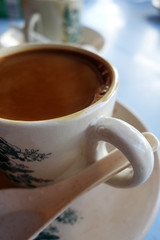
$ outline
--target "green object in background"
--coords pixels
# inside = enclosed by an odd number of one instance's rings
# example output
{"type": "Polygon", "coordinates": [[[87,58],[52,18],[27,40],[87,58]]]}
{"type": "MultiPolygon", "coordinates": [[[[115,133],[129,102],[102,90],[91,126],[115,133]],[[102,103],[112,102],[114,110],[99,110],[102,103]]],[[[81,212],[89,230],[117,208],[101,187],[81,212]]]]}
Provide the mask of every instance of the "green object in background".
{"type": "Polygon", "coordinates": [[[0,0],[0,17],[9,18],[21,18],[22,16],[21,0],[0,0]]]}
{"type": "Polygon", "coordinates": [[[0,0],[0,16],[3,17],[8,17],[7,9],[6,8],[5,0],[0,0]]]}

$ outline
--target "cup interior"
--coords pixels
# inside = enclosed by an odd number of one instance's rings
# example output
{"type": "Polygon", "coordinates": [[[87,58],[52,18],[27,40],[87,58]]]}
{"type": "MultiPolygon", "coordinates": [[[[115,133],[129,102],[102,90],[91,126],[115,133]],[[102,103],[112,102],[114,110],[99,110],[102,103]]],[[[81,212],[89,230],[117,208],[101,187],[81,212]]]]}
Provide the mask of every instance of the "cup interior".
{"type": "MultiPolygon", "coordinates": [[[[17,54],[23,54],[36,52],[43,51],[47,51],[50,55],[50,52],[53,52],[57,54],[65,54],[68,58],[69,59],[71,55],[75,57],[77,57],[82,61],[84,65],[91,64],[92,64],[93,71],[97,71],[95,72],[99,74],[103,85],[107,82],[109,83],[109,87],[108,85],[106,93],[103,88],[101,92],[98,92],[98,95],[95,95],[95,101],[93,100],[91,104],[89,104],[81,109],[76,110],[73,112],[65,114],[62,116],[54,117],[51,119],[56,118],[67,117],[68,115],[72,115],[78,112],[78,113],[84,110],[85,109],[92,108],[98,104],[102,103],[106,101],[114,94],[117,89],[118,85],[118,76],[117,72],[112,64],[98,55],[89,51],[76,47],[66,45],[44,44],[25,44],[16,47],[12,47],[8,49],[3,49],[0,53],[0,57],[2,60],[6,58],[14,55],[16,59],[17,54]]],[[[61,68],[62,72],[62,76],[63,74],[63,64],[61,68]]],[[[52,118],[46,118],[45,120],[49,120],[52,118]]],[[[37,63],[35,61],[35,69],[37,63]]],[[[92,86],[92,81],[90,81],[91,86],[92,86]]],[[[45,119],[38,119],[40,120],[44,120],[45,119]]],[[[78,65],[75,67],[79,67],[78,65]]]]}

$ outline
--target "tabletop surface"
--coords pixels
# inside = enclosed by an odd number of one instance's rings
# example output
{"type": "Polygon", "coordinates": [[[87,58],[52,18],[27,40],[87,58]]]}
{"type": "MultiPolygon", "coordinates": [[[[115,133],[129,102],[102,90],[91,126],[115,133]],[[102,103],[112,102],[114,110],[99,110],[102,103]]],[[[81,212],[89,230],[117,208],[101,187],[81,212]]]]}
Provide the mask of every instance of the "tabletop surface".
{"type": "MultiPolygon", "coordinates": [[[[118,94],[118,99],[131,108],[144,122],[153,133],[160,139],[160,113],[159,109],[160,105],[160,10],[154,8],[149,0],[84,0],[84,5],[82,17],[83,26],[84,25],[97,31],[105,38],[106,43],[106,47],[102,54],[106,58],[114,64],[119,73],[120,82],[118,94]]],[[[145,239],[146,240],[160,240],[160,211],[159,211],[155,220],[145,239]]],[[[9,22],[14,19],[0,19],[0,34],[4,33],[9,27],[9,22]]]]}

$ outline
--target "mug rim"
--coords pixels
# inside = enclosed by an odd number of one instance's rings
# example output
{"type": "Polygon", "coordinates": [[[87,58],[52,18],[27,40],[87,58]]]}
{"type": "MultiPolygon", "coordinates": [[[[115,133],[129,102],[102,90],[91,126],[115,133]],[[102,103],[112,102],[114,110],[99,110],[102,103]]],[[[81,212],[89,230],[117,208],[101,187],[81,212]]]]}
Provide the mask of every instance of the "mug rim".
{"type": "Polygon", "coordinates": [[[67,50],[77,53],[75,52],[81,53],[101,62],[105,65],[109,66],[110,69],[112,73],[112,80],[109,89],[106,94],[105,94],[98,100],[94,103],[80,110],[70,114],[55,118],[40,120],[33,120],[29,121],[25,120],[18,120],[3,118],[0,117],[0,121],[3,121],[13,123],[21,123],[26,124],[47,122],[67,119],[74,118],[77,116],[83,115],[84,110],[85,111],[90,110],[96,107],[96,105],[103,104],[101,103],[106,102],[114,95],[118,88],[119,82],[118,73],[116,69],[111,62],[104,58],[99,55],[88,50],[81,48],[80,47],[67,44],[63,44],[43,43],[26,43],[19,45],[8,48],[5,48],[1,49],[0,54],[0,59],[2,58],[13,54],[35,49],[56,49],[67,50]]]}

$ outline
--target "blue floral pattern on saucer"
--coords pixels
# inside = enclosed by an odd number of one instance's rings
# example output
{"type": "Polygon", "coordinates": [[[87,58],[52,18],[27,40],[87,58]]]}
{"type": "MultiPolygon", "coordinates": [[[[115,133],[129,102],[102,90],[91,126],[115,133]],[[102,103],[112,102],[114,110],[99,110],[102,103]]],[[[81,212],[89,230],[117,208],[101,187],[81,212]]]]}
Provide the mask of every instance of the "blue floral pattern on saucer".
{"type": "Polygon", "coordinates": [[[66,210],[51,223],[47,228],[37,236],[34,240],[48,240],[53,239],[51,240],[57,239],[61,239],[60,228],[59,230],[58,224],[72,225],[76,224],[76,222],[80,219],[82,219],[82,217],[79,217],[77,212],[76,210],[72,208],[69,208],[66,210]]]}

